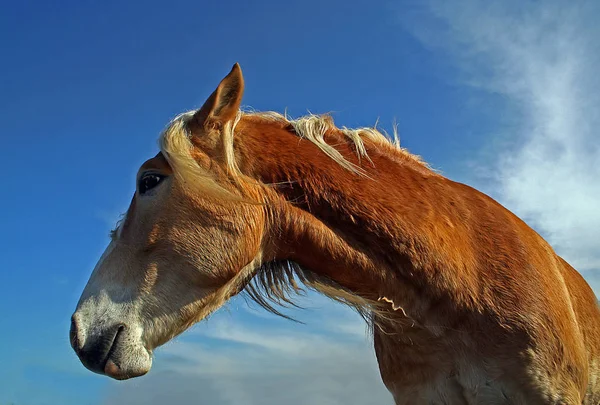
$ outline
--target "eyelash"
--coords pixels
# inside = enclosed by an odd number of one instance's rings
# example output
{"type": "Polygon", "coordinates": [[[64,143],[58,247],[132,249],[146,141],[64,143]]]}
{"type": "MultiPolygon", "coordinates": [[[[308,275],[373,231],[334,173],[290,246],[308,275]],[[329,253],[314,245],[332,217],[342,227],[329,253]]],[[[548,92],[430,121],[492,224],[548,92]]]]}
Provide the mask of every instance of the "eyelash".
{"type": "Polygon", "coordinates": [[[143,196],[144,194],[158,186],[166,176],[156,173],[144,173],[140,178],[138,182],[138,193],[143,196]]]}

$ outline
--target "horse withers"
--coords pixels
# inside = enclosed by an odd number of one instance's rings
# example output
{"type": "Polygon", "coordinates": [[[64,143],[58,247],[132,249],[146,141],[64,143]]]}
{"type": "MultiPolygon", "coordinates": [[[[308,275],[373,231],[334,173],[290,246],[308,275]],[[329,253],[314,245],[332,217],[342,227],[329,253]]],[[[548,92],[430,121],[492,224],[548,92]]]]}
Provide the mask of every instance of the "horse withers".
{"type": "Polygon", "coordinates": [[[503,206],[477,190],[445,178],[374,128],[339,129],[329,116],[308,116],[293,120],[276,113],[246,113],[239,111],[245,82],[237,63],[199,110],[182,114],[171,122],[160,138],[160,152],[140,166],[134,197],[123,220],[112,233],[108,247],[93,272],[72,317],[71,344],[84,365],[92,371],[121,380],[146,374],[152,365],[152,351],[223,305],[229,298],[243,291],[273,313],[277,311],[271,302],[290,302],[297,280],[360,311],[372,326],[374,345],[383,381],[398,404],[600,404],[600,313],[594,293],[581,276],[551,248],[543,238],[503,206]]]}

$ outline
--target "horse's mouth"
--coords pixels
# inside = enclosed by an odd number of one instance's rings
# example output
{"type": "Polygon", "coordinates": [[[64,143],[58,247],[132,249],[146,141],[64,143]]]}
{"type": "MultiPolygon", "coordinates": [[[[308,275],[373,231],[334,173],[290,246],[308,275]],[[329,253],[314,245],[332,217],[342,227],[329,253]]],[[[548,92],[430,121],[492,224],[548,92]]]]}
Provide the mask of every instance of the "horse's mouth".
{"type": "Polygon", "coordinates": [[[104,375],[112,378],[118,380],[126,380],[132,378],[138,377],[146,374],[149,370],[149,368],[145,369],[141,369],[137,368],[135,369],[129,370],[122,368],[118,365],[113,360],[109,358],[106,363],[104,370],[104,375]]]}
{"type": "Polygon", "coordinates": [[[137,377],[144,375],[150,370],[152,363],[152,356],[151,352],[141,345],[135,345],[132,347],[126,344],[122,344],[115,340],[115,343],[105,361],[102,374],[117,380],[124,380],[137,377]]]}
{"type": "Polygon", "coordinates": [[[74,316],[70,333],[72,347],[85,367],[94,372],[119,380],[123,380],[140,376],[145,374],[150,370],[152,362],[152,352],[135,339],[125,325],[119,324],[85,336],[78,330],[77,323],[74,316]]]}

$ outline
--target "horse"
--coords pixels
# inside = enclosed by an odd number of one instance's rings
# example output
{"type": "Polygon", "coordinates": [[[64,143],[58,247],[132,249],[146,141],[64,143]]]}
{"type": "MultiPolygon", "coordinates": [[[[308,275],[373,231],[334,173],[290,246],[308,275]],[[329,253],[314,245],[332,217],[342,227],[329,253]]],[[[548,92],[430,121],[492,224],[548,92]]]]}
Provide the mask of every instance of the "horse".
{"type": "Polygon", "coordinates": [[[244,292],[268,310],[278,313],[275,304],[293,303],[294,292],[309,287],[358,310],[368,322],[382,380],[397,404],[600,404],[600,313],[595,294],[580,274],[560,257],[538,233],[498,202],[471,187],[449,180],[377,128],[338,128],[330,115],[310,115],[295,119],[273,112],[241,111],[244,78],[237,62],[200,109],[178,115],[159,136],[160,151],[140,166],[130,207],[112,232],[109,245],[92,272],[71,319],[70,342],[85,368],[118,380],[142,376],[151,369],[153,350],[208,316],[235,295],[244,292]]]}

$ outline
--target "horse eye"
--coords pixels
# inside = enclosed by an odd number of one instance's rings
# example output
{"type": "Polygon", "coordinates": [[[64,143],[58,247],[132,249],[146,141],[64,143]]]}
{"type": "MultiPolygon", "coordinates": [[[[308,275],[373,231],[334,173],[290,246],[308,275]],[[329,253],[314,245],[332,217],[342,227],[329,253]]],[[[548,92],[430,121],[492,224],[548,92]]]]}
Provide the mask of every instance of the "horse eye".
{"type": "Polygon", "coordinates": [[[148,191],[156,187],[164,178],[162,175],[154,173],[149,173],[143,175],[140,179],[138,185],[138,191],[140,195],[144,194],[148,191]]]}

